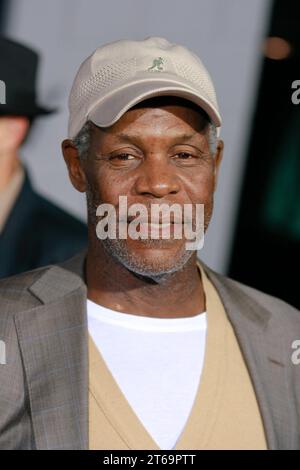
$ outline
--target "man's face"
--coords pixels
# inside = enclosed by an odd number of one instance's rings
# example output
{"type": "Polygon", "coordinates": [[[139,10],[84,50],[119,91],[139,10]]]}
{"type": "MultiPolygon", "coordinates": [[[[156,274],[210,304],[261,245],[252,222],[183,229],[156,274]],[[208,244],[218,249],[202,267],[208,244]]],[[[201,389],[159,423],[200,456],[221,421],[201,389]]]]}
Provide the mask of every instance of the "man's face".
{"type": "MultiPolygon", "coordinates": [[[[97,206],[102,203],[113,204],[118,214],[119,204],[119,196],[126,196],[128,208],[133,203],[141,203],[149,209],[149,219],[151,205],[165,203],[169,206],[175,203],[183,208],[185,204],[204,204],[204,222],[206,230],[211,217],[213,206],[213,195],[215,187],[217,170],[221,159],[222,142],[214,156],[210,154],[207,133],[207,122],[201,113],[196,109],[175,99],[166,105],[156,100],[157,105],[143,103],[129,110],[115,124],[108,128],[93,127],[89,155],[84,164],[84,172],[86,178],[89,222],[94,232],[97,221],[95,214],[97,206]]],[[[107,252],[129,269],[138,274],[154,278],[181,269],[194,252],[186,249],[186,238],[175,239],[171,228],[169,239],[157,239],[135,240],[131,238],[98,240],[97,243],[102,243],[107,252]]]]}

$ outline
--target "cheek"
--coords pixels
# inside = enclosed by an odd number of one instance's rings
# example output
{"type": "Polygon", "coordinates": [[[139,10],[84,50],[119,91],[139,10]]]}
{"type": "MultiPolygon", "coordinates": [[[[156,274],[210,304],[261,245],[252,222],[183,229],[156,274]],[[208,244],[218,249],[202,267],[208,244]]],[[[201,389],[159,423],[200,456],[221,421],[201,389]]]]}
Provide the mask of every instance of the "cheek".
{"type": "Polygon", "coordinates": [[[214,200],[214,176],[213,172],[209,172],[201,175],[197,180],[197,186],[193,186],[194,190],[192,197],[193,203],[204,204],[204,231],[206,231],[209,225],[213,210],[214,200]]]}
{"type": "Polygon", "coordinates": [[[194,203],[210,204],[213,198],[214,188],[214,182],[215,180],[213,170],[207,171],[199,172],[199,174],[194,175],[193,178],[187,181],[185,185],[189,195],[190,200],[194,203]]]}
{"type": "Polygon", "coordinates": [[[88,177],[88,182],[91,189],[94,195],[98,201],[105,203],[109,203],[115,206],[117,206],[119,202],[119,196],[129,195],[130,191],[130,185],[129,180],[123,177],[119,174],[109,171],[105,168],[101,167],[93,168],[88,177]]]}

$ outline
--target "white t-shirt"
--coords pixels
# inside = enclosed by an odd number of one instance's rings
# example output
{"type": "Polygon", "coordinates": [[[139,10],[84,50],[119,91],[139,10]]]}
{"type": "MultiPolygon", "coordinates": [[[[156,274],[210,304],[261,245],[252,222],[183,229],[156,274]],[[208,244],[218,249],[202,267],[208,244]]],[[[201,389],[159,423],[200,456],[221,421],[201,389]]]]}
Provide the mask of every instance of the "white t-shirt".
{"type": "Polygon", "coordinates": [[[124,313],[109,309],[88,300],[87,304],[88,320],[88,330],[110,371],[133,410],[160,448],[166,450],[174,447],[185,425],[190,413],[198,387],[203,365],[207,324],[206,311],[188,318],[154,318],[124,313]]]}

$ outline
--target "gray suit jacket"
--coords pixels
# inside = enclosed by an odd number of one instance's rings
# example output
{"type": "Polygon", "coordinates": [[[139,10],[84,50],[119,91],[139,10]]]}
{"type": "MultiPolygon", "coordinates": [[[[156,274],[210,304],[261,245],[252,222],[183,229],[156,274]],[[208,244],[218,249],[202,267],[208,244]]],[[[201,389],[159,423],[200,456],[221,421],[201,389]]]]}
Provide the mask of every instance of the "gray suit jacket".
{"type": "MultiPolygon", "coordinates": [[[[0,449],[88,449],[88,346],[86,304],[86,287],[83,274],[84,252],[66,263],[42,268],[0,281],[0,340],[5,341],[6,364],[0,364],[0,449]]],[[[219,293],[234,329],[251,376],[264,424],[269,449],[300,449],[300,365],[292,364],[292,342],[300,337],[300,312],[284,302],[218,274],[202,263],[207,274],[219,293]]]]}

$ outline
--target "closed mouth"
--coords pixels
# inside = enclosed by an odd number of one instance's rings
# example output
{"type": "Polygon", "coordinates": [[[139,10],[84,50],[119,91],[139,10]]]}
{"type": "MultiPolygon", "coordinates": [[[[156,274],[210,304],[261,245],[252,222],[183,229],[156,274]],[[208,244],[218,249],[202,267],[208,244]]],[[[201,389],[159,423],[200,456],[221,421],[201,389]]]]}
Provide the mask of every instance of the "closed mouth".
{"type": "Polygon", "coordinates": [[[182,220],[174,220],[163,222],[161,219],[159,222],[153,221],[154,222],[147,220],[149,219],[141,219],[137,217],[129,217],[127,220],[128,223],[130,223],[135,220],[137,224],[147,224],[153,226],[168,226],[174,224],[182,224],[182,220]]]}

